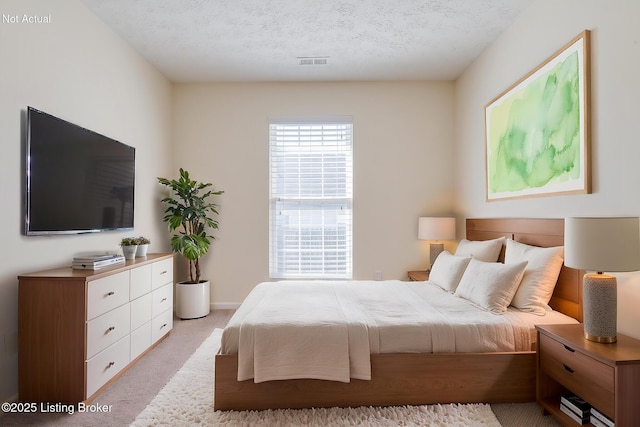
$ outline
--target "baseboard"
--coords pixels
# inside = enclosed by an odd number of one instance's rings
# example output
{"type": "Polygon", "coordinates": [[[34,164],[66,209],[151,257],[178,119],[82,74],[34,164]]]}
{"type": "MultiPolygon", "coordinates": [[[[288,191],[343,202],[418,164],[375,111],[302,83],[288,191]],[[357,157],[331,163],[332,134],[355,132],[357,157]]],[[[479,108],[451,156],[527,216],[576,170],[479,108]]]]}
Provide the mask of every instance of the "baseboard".
{"type": "Polygon", "coordinates": [[[211,309],[214,310],[218,309],[220,310],[235,309],[239,308],[240,304],[241,303],[234,303],[229,302],[225,303],[212,303],[211,305],[211,309]]]}
{"type": "Polygon", "coordinates": [[[19,395],[17,394],[14,395],[10,397],[5,401],[2,403],[8,403],[17,402],[18,400],[19,395]]]}

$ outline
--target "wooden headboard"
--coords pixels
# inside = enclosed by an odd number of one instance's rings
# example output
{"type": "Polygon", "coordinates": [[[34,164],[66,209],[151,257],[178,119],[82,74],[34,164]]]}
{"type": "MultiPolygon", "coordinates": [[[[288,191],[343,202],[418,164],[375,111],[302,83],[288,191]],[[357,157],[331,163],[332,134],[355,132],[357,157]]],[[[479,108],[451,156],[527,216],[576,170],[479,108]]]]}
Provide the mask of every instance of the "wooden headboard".
{"type": "MultiPolygon", "coordinates": [[[[503,236],[525,244],[543,247],[564,246],[564,219],[534,219],[512,218],[473,218],[466,220],[466,239],[471,240],[486,240],[498,238],[503,236]]],[[[570,268],[563,265],[550,304],[553,309],[568,315],[582,322],[582,279],[584,271],[570,268]]],[[[500,259],[503,260],[504,255],[504,248],[500,259]]]]}

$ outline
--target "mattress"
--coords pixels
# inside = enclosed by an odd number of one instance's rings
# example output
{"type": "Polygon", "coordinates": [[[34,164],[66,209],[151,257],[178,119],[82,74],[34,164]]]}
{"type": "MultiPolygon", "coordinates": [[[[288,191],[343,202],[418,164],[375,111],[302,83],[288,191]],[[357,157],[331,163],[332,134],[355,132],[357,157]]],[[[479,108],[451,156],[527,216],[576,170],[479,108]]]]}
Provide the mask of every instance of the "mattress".
{"type": "Polygon", "coordinates": [[[239,354],[238,381],[253,378],[255,382],[294,378],[314,378],[348,382],[350,378],[370,379],[369,355],[381,353],[490,352],[530,351],[535,342],[535,324],[578,323],[575,319],[550,310],[545,316],[522,312],[511,307],[503,314],[491,313],[428,282],[389,281],[286,281],[261,283],[251,292],[230,320],[223,333],[220,354],[239,354]]]}

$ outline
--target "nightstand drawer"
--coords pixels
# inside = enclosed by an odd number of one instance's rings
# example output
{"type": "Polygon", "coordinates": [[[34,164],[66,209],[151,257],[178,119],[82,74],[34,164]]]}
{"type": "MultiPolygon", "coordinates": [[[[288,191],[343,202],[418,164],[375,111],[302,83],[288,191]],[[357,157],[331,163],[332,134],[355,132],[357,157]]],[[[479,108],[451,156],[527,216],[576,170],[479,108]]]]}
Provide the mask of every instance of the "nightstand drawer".
{"type": "Polygon", "coordinates": [[[573,371],[577,375],[585,378],[599,385],[606,390],[610,392],[614,392],[614,368],[610,366],[600,362],[561,343],[552,339],[545,335],[541,335],[539,344],[543,353],[549,355],[563,365],[567,366],[567,372],[573,371]]]}
{"type": "Polygon", "coordinates": [[[613,413],[615,404],[614,393],[614,369],[611,367],[572,349],[544,335],[540,335],[540,368],[557,381],[562,384],[585,400],[605,413],[613,413]]]}

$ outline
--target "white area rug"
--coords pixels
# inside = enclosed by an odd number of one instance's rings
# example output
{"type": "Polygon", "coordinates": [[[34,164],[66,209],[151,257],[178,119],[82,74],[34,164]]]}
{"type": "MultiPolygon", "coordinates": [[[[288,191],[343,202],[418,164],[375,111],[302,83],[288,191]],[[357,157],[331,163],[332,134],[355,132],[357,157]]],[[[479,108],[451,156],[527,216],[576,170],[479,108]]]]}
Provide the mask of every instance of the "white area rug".
{"type": "Polygon", "coordinates": [[[222,330],[216,329],[203,343],[147,407],[137,417],[131,426],[191,426],[195,425],[250,426],[408,426],[501,426],[488,404],[475,404],[461,405],[455,404],[375,408],[371,407],[256,411],[213,411],[213,371],[215,355],[219,348],[222,330]]]}

